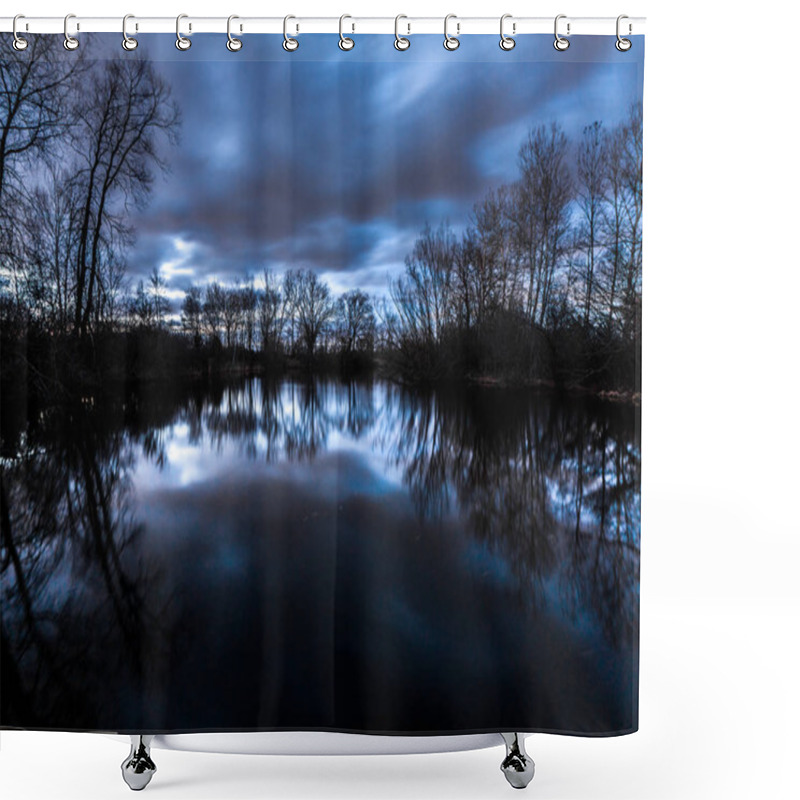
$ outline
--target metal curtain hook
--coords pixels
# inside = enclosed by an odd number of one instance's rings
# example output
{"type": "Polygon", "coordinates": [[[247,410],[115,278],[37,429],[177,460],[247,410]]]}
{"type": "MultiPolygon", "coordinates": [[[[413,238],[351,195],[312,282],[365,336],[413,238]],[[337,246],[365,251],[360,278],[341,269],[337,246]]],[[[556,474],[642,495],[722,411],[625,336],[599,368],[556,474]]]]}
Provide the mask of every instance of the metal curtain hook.
{"type": "Polygon", "coordinates": [[[287,27],[289,19],[295,19],[294,15],[287,15],[284,19],[283,32],[284,40],[282,44],[283,48],[288,52],[294,52],[299,46],[299,40],[288,35],[287,27]]]}
{"type": "MultiPolygon", "coordinates": [[[[456,36],[451,36],[448,32],[448,23],[450,19],[457,19],[457,15],[453,14],[449,14],[445,17],[444,24],[444,40],[443,44],[445,48],[450,51],[454,51],[459,48],[460,42],[456,36]]],[[[457,23],[457,32],[458,32],[460,25],[457,23]]]]}
{"type": "MultiPolygon", "coordinates": [[[[620,24],[623,19],[628,19],[628,15],[621,15],[617,18],[616,31],[617,40],[615,44],[616,49],[621,52],[625,52],[631,49],[632,45],[631,40],[621,36],[620,31],[620,24]]],[[[628,29],[628,33],[632,33],[632,26],[629,22],[628,29]]]]}
{"type": "MultiPolygon", "coordinates": [[[[567,18],[568,15],[560,14],[555,17],[554,28],[555,39],[554,44],[555,49],[559,51],[564,51],[568,49],[570,44],[569,40],[559,35],[559,20],[567,18]]],[[[570,24],[568,21],[567,26],[567,36],[570,32],[570,24]]]]}
{"type": "Polygon", "coordinates": [[[17,27],[18,20],[25,19],[25,16],[20,14],[15,16],[13,19],[12,31],[13,35],[13,46],[16,51],[24,51],[28,46],[29,42],[18,34],[17,27]]]}
{"type": "MultiPolygon", "coordinates": [[[[516,43],[515,39],[510,36],[507,36],[504,32],[504,23],[506,19],[512,18],[512,14],[503,14],[500,19],[500,38],[499,47],[505,51],[510,51],[515,47],[516,43]]],[[[512,28],[515,33],[515,23],[512,28]]]]}
{"type": "Polygon", "coordinates": [[[71,36],[68,30],[69,20],[76,18],[76,14],[66,14],[64,21],[64,40],[63,45],[68,51],[72,51],[78,48],[79,42],[77,38],[71,36]]]}
{"type": "Polygon", "coordinates": [[[136,49],[138,45],[138,39],[131,37],[127,34],[127,20],[136,18],[132,14],[128,14],[123,17],[122,28],[122,36],[123,34],[122,47],[127,51],[132,51],[136,49]]]}
{"type": "MultiPolygon", "coordinates": [[[[402,14],[395,17],[395,38],[394,47],[399,51],[406,51],[410,46],[410,39],[400,36],[399,31],[399,23],[400,19],[407,19],[406,15],[402,14]]],[[[410,34],[410,25],[408,25],[408,31],[410,34]]]]}
{"type": "MultiPolygon", "coordinates": [[[[181,35],[180,24],[182,19],[188,18],[188,14],[179,14],[176,19],[176,48],[182,51],[186,51],[190,48],[192,43],[190,38],[181,35]]],[[[190,26],[190,32],[191,30],[191,24],[190,26]]]]}
{"type": "Polygon", "coordinates": [[[234,19],[239,19],[238,15],[232,15],[228,17],[227,28],[227,33],[228,39],[226,46],[229,51],[234,52],[241,50],[243,43],[241,39],[232,36],[231,29],[231,24],[234,19]]]}
{"type": "Polygon", "coordinates": [[[348,37],[345,37],[343,33],[343,24],[345,19],[352,19],[351,15],[345,14],[340,17],[339,24],[339,41],[338,45],[344,52],[353,49],[355,43],[353,39],[348,37]]]}

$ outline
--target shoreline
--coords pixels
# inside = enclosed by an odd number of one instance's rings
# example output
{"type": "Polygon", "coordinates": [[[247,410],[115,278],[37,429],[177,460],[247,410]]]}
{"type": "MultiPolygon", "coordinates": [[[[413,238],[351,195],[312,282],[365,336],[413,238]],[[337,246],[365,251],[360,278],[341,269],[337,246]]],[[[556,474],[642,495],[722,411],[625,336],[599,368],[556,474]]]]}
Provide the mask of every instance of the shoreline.
{"type": "MultiPolygon", "coordinates": [[[[215,365],[206,362],[203,368],[177,369],[168,374],[120,374],[94,375],[89,379],[64,382],[53,376],[40,376],[51,382],[53,390],[41,392],[48,401],[57,401],[65,396],[84,397],[90,394],[103,394],[108,390],[163,384],[184,385],[198,382],[233,381],[257,377],[279,381],[289,379],[311,380],[315,379],[349,381],[380,379],[408,389],[440,389],[463,387],[476,387],[489,389],[532,390],[591,398],[607,402],[641,407],[641,392],[622,388],[598,389],[579,384],[560,384],[550,379],[515,380],[492,375],[472,375],[434,380],[412,380],[404,376],[388,373],[379,359],[371,367],[347,371],[331,364],[318,365],[316,369],[293,358],[278,366],[257,361],[243,361],[237,364],[215,365]]],[[[9,382],[9,375],[3,375],[3,383],[9,382]]]]}

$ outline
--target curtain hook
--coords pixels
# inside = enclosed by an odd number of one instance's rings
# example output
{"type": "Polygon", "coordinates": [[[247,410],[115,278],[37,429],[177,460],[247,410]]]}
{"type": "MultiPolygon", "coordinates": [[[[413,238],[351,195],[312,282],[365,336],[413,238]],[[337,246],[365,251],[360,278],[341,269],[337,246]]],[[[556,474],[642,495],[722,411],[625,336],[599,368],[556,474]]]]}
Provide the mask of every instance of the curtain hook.
{"type": "MultiPolygon", "coordinates": [[[[620,31],[620,24],[623,19],[629,19],[628,15],[621,15],[617,18],[616,31],[617,40],[615,44],[616,49],[621,52],[625,52],[631,49],[632,45],[631,40],[621,36],[620,31]]],[[[632,33],[632,26],[629,22],[628,29],[628,33],[632,33]]]]}
{"type": "Polygon", "coordinates": [[[66,14],[64,21],[64,40],[63,44],[65,49],[69,51],[73,51],[78,48],[79,44],[78,39],[70,35],[68,30],[69,20],[76,18],[76,14],[66,14]]]}
{"type": "Polygon", "coordinates": [[[122,36],[123,34],[122,47],[127,51],[132,51],[136,49],[138,45],[138,39],[131,37],[127,34],[127,20],[136,18],[132,14],[128,14],[123,17],[122,28],[122,36]]]}
{"type": "Polygon", "coordinates": [[[29,42],[18,34],[17,27],[18,20],[25,19],[25,15],[18,14],[13,19],[12,31],[13,35],[13,46],[16,51],[24,51],[28,46],[29,42]]]}
{"type": "Polygon", "coordinates": [[[343,23],[345,19],[353,19],[349,14],[345,14],[340,17],[339,24],[339,37],[340,37],[338,45],[344,52],[353,49],[355,43],[353,39],[348,37],[345,37],[343,33],[343,23]]]}
{"type": "Polygon", "coordinates": [[[242,49],[243,44],[242,40],[233,36],[231,32],[231,24],[234,19],[239,19],[238,15],[232,15],[228,17],[227,28],[227,32],[228,40],[226,44],[227,49],[232,52],[237,52],[242,49]]]}
{"type": "Polygon", "coordinates": [[[179,14],[176,19],[176,48],[182,51],[186,51],[190,48],[192,43],[190,38],[181,35],[180,24],[182,19],[188,18],[188,14],[179,14]]]}
{"type": "MultiPolygon", "coordinates": [[[[394,47],[399,51],[406,51],[410,46],[410,39],[399,36],[399,23],[400,19],[407,19],[407,15],[401,14],[395,18],[395,38],[394,47]]],[[[410,25],[408,25],[408,31],[410,34],[410,25]]]]}
{"type": "MultiPolygon", "coordinates": [[[[512,14],[503,14],[500,19],[500,38],[499,47],[505,51],[510,51],[515,47],[516,43],[515,39],[510,36],[505,35],[504,30],[504,23],[506,19],[512,18],[512,14]]],[[[515,23],[512,28],[515,33],[515,23]]]]}
{"type": "Polygon", "coordinates": [[[283,32],[284,40],[282,44],[283,48],[288,52],[294,52],[299,46],[299,40],[288,35],[287,29],[288,21],[291,19],[297,19],[292,15],[287,15],[284,19],[283,32]]]}
{"type": "MultiPolygon", "coordinates": [[[[450,19],[457,19],[457,14],[448,14],[444,20],[444,40],[443,44],[445,48],[450,51],[454,51],[459,48],[460,42],[456,36],[451,36],[448,32],[448,23],[450,19]]],[[[460,26],[457,23],[457,33],[460,26]]]]}
{"type": "MultiPolygon", "coordinates": [[[[559,20],[568,18],[566,14],[560,14],[555,17],[554,30],[555,37],[554,46],[556,50],[562,52],[568,49],[570,45],[569,39],[560,36],[558,28],[559,28],[559,20]]],[[[567,26],[567,37],[570,33],[570,24],[568,21],[567,26]]]]}

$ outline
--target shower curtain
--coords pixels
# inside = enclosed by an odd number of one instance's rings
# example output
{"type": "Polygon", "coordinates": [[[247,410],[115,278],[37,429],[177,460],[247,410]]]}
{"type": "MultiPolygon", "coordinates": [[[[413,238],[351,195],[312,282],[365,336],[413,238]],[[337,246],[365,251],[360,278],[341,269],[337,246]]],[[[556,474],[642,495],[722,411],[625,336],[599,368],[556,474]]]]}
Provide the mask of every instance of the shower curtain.
{"type": "Polygon", "coordinates": [[[392,36],[356,36],[346,51],[335,35],[307,35],[291,53],[276,35],[245,35],[239,51],[227,50],[225,35],[198,35],[185,51],[167,34],[143,35],[135,51],[120,48],[120,34],[79,34],[79,47],[69,52],[58,35],[30,35],[24,51],[2,44],[0,101],[2,489],[2,728],[136,733],[305,730],[418,735],[512,731],[612,736],[637,730],[640,521],[640,407],[643,36],[621,53],[613,36],[577,36],[563,52],[545,35],[521,36],[512,50],[501,49],[496,35],[464,36],[457,50],[444,49],[441,36],[411,36],[408,49],[394,48],[392,36]]]}

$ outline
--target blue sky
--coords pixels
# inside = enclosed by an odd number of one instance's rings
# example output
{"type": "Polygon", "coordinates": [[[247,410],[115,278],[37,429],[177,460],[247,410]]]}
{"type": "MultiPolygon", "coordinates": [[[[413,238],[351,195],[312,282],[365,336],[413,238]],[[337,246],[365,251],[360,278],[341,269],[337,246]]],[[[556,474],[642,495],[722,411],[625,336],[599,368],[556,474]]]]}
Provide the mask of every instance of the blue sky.
{"type": "MultiPolygon", "coordinates": [[[[284,53],[278,36],[245,36],[242,52],[231,54],[224,47],[225,36],[197,35],[190,51],[177,52],[172,35],[143,36],[139,55],[153,59],[157,70],[171,85],[183,118],[180,144],[163,150],[171,170],[156,183],[148,207],[135,215],[136,242],[127,259],[134,281],[159,266],[174,291],[215,279],[228,283],[270,267],[279,272],[289,267],[312,268],[325,277],[336,292],[358,286],[372,292],[385,292],[390,275],[396,275],[426,220],[435,225],[446,218],[458,230],[486,191],[515,178],[518,147],[530,127],[557,120],[572,138],[596,118],[611,126],[624,117],[631,102],[641,98],[643,39],[637,36],[632,52],[621,54],[613,47],[613,37],[579,37],[565,53],[555,52],[550,36],[525,36],[511,53],[499,49],[496,36],[465,36],[459,51],[446,52],[438,36],[413,36],[410,50],[398,53],[387,36],[360,36],[352,52],[339,51],[336,36],[307,35],[296,53],[284,53]]],[[[113,58],[126,57],[115,38],[113,58]]]]}

